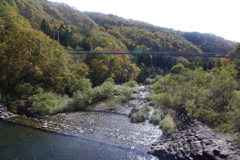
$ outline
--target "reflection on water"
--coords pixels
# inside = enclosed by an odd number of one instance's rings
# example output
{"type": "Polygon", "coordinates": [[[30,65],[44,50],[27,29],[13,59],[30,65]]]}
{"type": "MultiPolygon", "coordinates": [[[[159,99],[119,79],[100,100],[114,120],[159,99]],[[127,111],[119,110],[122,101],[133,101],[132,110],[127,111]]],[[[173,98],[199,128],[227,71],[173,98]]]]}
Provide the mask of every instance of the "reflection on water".
{"type": "Polygon", "coordinates": [[[44,132],[34,129],[1,121],[0,122],[0,159],[3,160],[66,160],[116,160],[137,160],[154,159],[145,153],[141,152],[134,151],[105,144],[73,137],[60,135],[44,132]]]}

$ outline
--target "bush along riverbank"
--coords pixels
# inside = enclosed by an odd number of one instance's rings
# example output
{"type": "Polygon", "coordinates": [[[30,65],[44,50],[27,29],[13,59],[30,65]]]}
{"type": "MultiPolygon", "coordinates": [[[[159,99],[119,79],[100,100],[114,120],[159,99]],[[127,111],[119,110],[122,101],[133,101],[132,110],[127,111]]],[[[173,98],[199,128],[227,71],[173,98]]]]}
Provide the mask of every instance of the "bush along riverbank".
{"type": "MultiPolygon", "coordinates": [[[[137,106],[144,106],[149,101],[144,101],[149,92],[147,87],[143,86],[133,86],[129,87],[126,83],[125,85],[114,85],[115,95],[113,99],[110,99],[93,104],[87,107],[92,109],[81,111],[60,113],[49,115],[45,115],[41,117],[29,117],[22,115],[18,115],[11,117],[4,117],[4,120],[10,122],[27,126],[49,132],[82,138],[85,139],[123,148],[130,150],[138,151],[142,152],[147,153],[148,148],[151,143],[159,139],[162,133],[159,127],[154,126],[147,122],[141,123],[131,123],[128,116],[131,110],[137,106]],[[130,94],[125,91],[130,91],[133,93],[130,94]]],[[[4,112],[10,113],[6,108],[2,106],[3,109],[0,109],[0,111],[4,110],[4,112]]]]}
{"type": "Polygon", "coordinates": [[[152,95],[151,99],[155,103],[156,107],[159,111],[152,119],[153,122],[161,126],[166,137],[151,145],[150,153],[158,157],[166,157],[170,159],[198,159],[224,159],[235,160],[240,159],[239,154],[240,116],[240,93],[238,89],[236,65],[229,65],[213,68],[215,69],[204,71],[201,67],[194,70],[188,69],[181,65],[177,65],[172,68],[170,73],[163,77],[153,84],[152,89],[152,95]]]}
{"type": "Polygon", "coordinates": [[[235,160],[240,160],[240,150],[236,146],[234,142],[232,137],[228,134],[218,133],[213,131],[212,129],[200,122],[191,118],[187,113],[185,107],[179,105],[177,112],[177,118],[179,122],[180,122],[178,126],[179,132],[152,144],[148,153],[153,155],[161,159],[174,160],[235,160]]]}
{"type": "MultiPolygon", "coordinates": [[[[171,109],[160,110],[153,111],[153,102],[150,102],[149,91],[149,87],[144,86],[136,87],[136,83],[131,82],[127,83],[122,86],[116,85],[108,79],[102,86],[92,88],[90,84],[87,88],[86,85],[78,85],[81,86],[85,86],[84,90],[76,86],[73,88],[78,88],[78,90],[73,92],[73,99],[69,100],[67,104],[72,104],[77,101],[79,102],[68,106],[77,106],[65,111],[84,110],[94,103],[106,99],[110,99],[106,102],[108,107],[107,111],[111,112],[116,110],[114,108],[118,102],[122,107],[127,104],[133,108],[132,112],[128,109],[131,114],[129,115],[132,122],[141,122],[148,120],[152,123],[159,124],[162,128],[166,137],[151,145],[149,153],[160,158],[169,159],[184,159],[189,160],[194,159],[224,159],[235,160],[239,159],[239,151],[235,145],[232,137],[228,134],[222,134],[215,132],[206,125],[192,118],[189,115],[188,107],[183,107],[183,105],[178,105],[174,111],[171,109]],[[94,95],[110,95],[103,98],[94,95]]],[[[57,133],[76,136],[75,135],[81,136],[79,135],[86,130],[82,128],[76,128],[74,124],[75,123],[67,124],[69,117],[64,113],[58,114],[56,115],[44,116],[40,118],[29,118],[22,116],[18,116],[7,111],[5,107],[2,106],[0,117],[5,120],[32,127],[57,133]]],[[[98,132],[99,128],[91,129],[87,130],[88,131],[98,132]]],[[[157,106],[154,108],[159,109],[159,107],[156,102],[157,102],[153,95],[153,100],[157,106]]],[[[60,105],[57,103],[56,111],[64,105],[60,105]]],[[[21,110],[21,103],[16,103],[21,110]]],[[[83,115],[80,112],[78,116],[83,115]]],[[[83,81],[91,84],[86,80],[83,81]]],[[[45,105],[49,103],[41,103],[45,105]]],[[[142,150],[140,147],[138,150],[142,150]]]]}

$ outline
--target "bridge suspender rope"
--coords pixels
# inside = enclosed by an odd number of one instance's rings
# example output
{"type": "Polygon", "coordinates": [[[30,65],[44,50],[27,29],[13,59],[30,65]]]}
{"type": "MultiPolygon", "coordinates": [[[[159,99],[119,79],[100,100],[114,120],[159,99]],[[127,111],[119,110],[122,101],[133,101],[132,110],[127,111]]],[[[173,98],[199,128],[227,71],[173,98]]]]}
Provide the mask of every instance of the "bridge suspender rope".
{"type": "Polygon", "coordinates": [[[136,51],[68,51],[69,54],[124,54],[141,55],[167,55],[174,56],[191,57],[208,57],[225,58],[240,58],[240,54],[235,53],[231,54],[223,53],[205,53],[189,52],[171,51],[140,51],[142,52],[136,51]]]}
{"type": "Polygon", "coordinates": [[[60,39],[59,32],[58,30],[54,30],[53,36],[53,40],[57,40],[58,42],[59,43],[60,43],[60,39]],[[57,39],[56,37],[57,35],[57,39]]]}

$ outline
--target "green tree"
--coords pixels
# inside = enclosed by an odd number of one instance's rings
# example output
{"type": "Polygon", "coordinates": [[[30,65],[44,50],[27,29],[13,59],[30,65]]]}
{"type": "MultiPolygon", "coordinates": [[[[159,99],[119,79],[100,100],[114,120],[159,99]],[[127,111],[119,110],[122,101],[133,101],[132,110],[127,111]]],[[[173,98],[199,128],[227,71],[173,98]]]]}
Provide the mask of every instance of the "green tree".
{"type": "Polygon", "coordinates": [[[233,119],[236,119],[238,115],[235,117],[233,113],[239,110],[238,100],[240,99],[238,91],[236,91],[237,85],[236,78],[237,72],[234,65],[228,65],[218,68],[214,68],[213,72],[207,72],[202,69],[204,68],[198,68],[194,70],[184,69],[184,72],[179,72],[179,65],[173,68],[174,71],[176,67],[177,72],[168,74],[153,85],[153,99],[158,105],[169,109],[174,110],[180,105],[184,105],[192,116],[211,126],[216,128],[217,130],[228,131],[224,128],[228,125],[233,133],[237,130],[232,123],[233,119]]]}
{"type": "Polygon", "coordinates": [[[92,50],[92,44],[91,39],[85,38],[84,38],[82,42],[81,47],[86,50],[90,50],[88,51],[92,50]]]}
{"type": "Polygon", "coordinates": [[[40,27],[43,32],[47,35],[50,36],[52,32],[49,24],[46,20],[45,18],[44,18],[41,23],[40,27]]]}

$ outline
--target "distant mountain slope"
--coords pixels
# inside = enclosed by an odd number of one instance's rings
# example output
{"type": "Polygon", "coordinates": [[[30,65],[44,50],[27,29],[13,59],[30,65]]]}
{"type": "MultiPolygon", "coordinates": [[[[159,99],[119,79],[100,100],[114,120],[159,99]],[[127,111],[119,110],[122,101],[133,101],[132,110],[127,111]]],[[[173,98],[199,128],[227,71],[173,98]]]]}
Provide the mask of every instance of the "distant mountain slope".
{"type": "MultiPolygon", "coordinates": [[[[132,20],[127,20],[123,18],[110,14],[108,15],[100,13],[89,12],[85,12],[88,16],[94,20],[98,25],[104,27],[109,33],[113,35],[118,36],[118,35],[110,30],[116,30],[116,28],[121,29],[125,28],[125,30],[129,30],[130,27],[134,30],[131,35],[135,41],[134,33],[136,36],[142,37],[141,36],[149,37],[157,41],[150,43],[146,46],[152,46],[152,50],[162,50],[162,48],[155,45],[161,43],[163,48],[169,50],[192,51],[199,51],[198,49],[204,52],[215,52],[219,53],[220,52],[227,53],[231,51],[235,48],[236,44],[235,42],[227,40],[221,37],[217,36],[213,34],[193,32],[183,32],[156,26],[143,22],[132,20]],[[136,35],[138,33],[136,30],[144,33],[136,35]],[[168,46],[165,45],[168,44],[168,46]]],[[[142,45],[141,41],[140,39],[139,44],[142,45]]],[[[126,36],[129,37],[129,35],[126,36]]],[[[141,39],[143,38],[138,38],[141,39]]]]}
{"type": "Polygon", "coordinates": [[[236,44],[233,42],[225,40],[223,38],[210,34],[203,34],[195,32],[191,33],[177,31],[170,29],[155,26],[144,22],[129,20],[110,14],[108,15],[100,13],[88,12],[81,12],[65,4],[49,2],[46,0],[1,0],[1,6],[10,5],[14,7],[18,13],[27,19],[34,29],[41,30],[52,38],[54,30],[60,31],[60,43],[69,49],[75,49],[94,50],[98,49],[105,50],[133,50],[137,48],[140,48],[144,50],[156,50],[179,51],[204,52],[229,52],[233,50],[236,44]]]}
{"type": "Polygon", "coordinates": [[[231,51],[235,48],[236,44],[237,43],[231,42],[233,41],[225,40],[224,38],[217,36],[213,34],[204,33],[206,34],[195,32],[185,32],[184,34],[183,32],[183,37],[184,37],[189,41],[193,43],[195,45],[199,47],[202,51],[207,52],[214,52],[218,53],[222,52],[223,53],[227,53],[231,51]]]}
{"type": "Polygon", "coordinates": [[[106,15],[101,13],[87,12],[83,12],[91,18],[108,33],[121,40],[130,50],[135,48],[137,46],[141,46],[145,50],[157,50],[180,51],[186,51],[201,52],[201,50],[176,32],[175,30],[155,26],[144,22],[137,21],[131,20],[127,20],[123,18],[109,14],[110,15],[106,15]]]}

